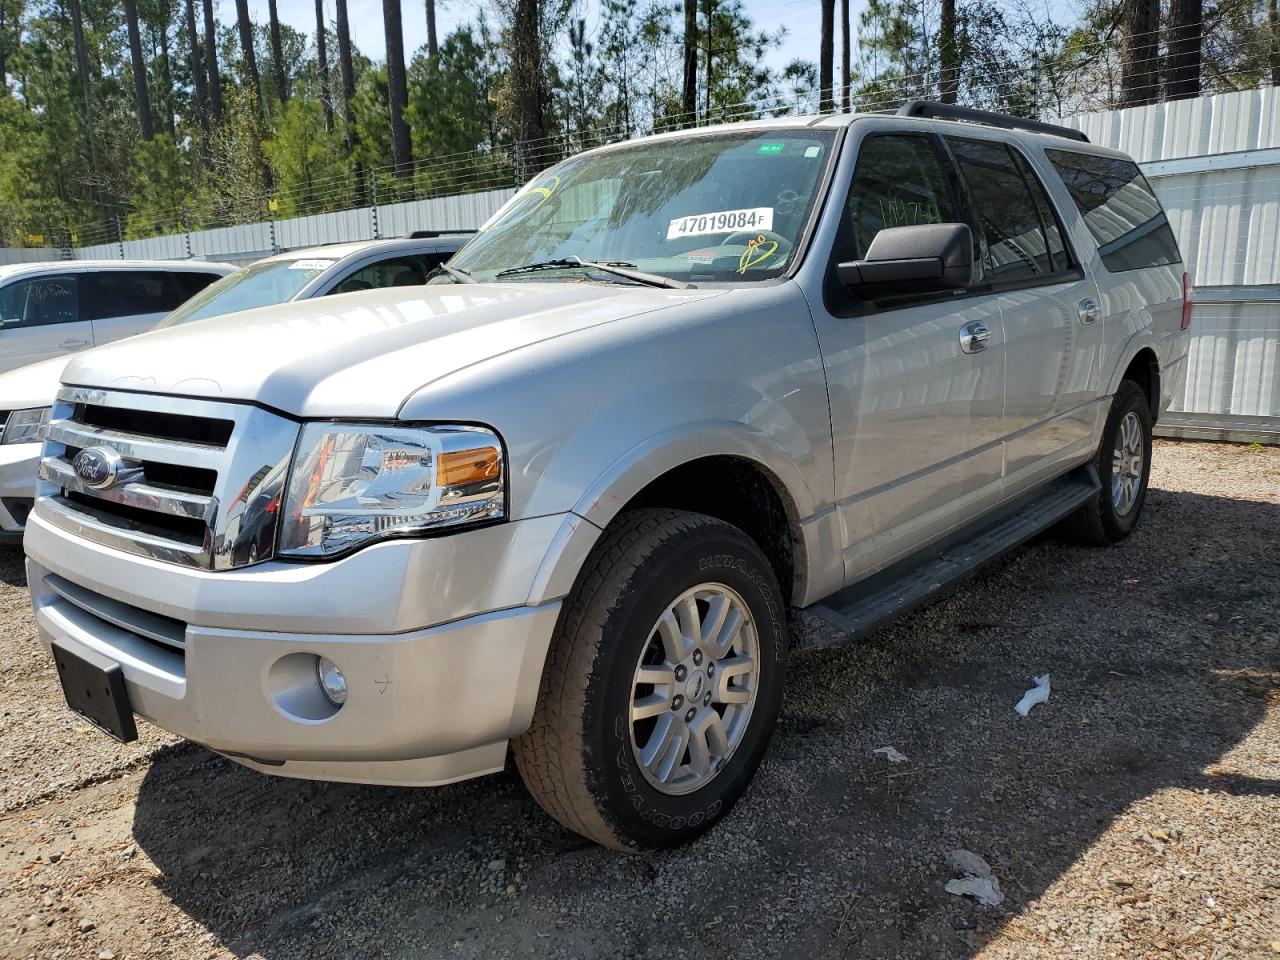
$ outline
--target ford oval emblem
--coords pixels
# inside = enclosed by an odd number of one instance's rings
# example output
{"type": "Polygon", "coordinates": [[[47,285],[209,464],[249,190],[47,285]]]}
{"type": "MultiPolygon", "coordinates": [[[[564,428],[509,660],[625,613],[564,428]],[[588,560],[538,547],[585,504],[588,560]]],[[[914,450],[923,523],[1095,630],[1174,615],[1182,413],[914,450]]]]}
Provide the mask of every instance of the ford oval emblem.
{"type": "Polygon", "coordinates": [[[123,466],[123,461],[120,455],[114,450],[102,447],[89,447],[81,450],[72,459],[71,466],[78,479],[87,486],[96,489],[106,489],[114,484],[123,466]]]}

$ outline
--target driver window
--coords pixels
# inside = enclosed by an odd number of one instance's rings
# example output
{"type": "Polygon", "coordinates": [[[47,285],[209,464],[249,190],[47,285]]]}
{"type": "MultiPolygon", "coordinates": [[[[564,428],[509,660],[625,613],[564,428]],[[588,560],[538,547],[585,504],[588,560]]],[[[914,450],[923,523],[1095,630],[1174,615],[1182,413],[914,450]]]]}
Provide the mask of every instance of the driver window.
{"type": "Polygon", "coordinates": [[[68,276],[42,277],[13,283],[0,291],[0,324],[7,327],[22,326],[35,326],[79,321],[79,291],[76,278],[68,276]]]}
{"type": "Polygon", "coordinates": [[[864,256],[875,235],[883,228],[964,221],[957,211],[949,177],[934,144],[929,137],[907,134],[871,135],[863,141],[853,178],[846,210],[847,229],[843,241],[849,249],[841,250],[839,260],[844,261],[864,256]]]}
{"type": "Polygon", "coordinates": [[[344,279],[331,290],[329,294],[340,294],[387,287],[416,286],[424,284],[428,272],[417,258],[405,257],[374,263],[358,270],[344,279]]]}

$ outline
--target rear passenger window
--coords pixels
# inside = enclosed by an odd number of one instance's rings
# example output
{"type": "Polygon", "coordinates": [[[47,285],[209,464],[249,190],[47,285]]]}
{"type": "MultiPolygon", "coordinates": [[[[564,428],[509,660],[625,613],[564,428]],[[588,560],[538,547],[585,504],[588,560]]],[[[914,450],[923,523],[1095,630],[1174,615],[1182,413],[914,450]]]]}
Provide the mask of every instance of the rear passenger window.
{"type": "Polygon", "coordinates": [[[121,271],[94,272],[83,276],[86,289],[86,319],[106,319],[116,317],[169,313],[187,299],[181,284],[176,281],[175,274],[159,271],[121,271]]]}
{"type": "Polygon", "coordinates": [[[80,290],[77,278],[70,276],[54,276],[18,281],[0,289],[0,325],[5,327],[36,326],[79,321],[80,290]]]}
{"type": "Polygon", "coordinates": [[[1181,263],[1181,259],[1174,236],[1162,208],[1136,163],[1131,160],[1049,149],[1046,155],[1065,185],[1099,247],[1101,258],[1106,269],[1115,272],[1181,263]]]}
{"type": "Polygon", "coordinates": [[[839,261],[852,260],[865,255],[870,243],[881,229],[915,225],[959,222],[952,187],[938,152],[928,138],[916,135],[875,135],[864,140],[852,180],[846,214],[854,249],[839,250],[839,261]]]}
{"type": "Polygon", "coordinates": [[[970,193],[975,211],[986,239],[988,250],[987,275],[995,283],[1039,280],[1068,269],[1069,263],[1060,227],[1042,187],[1027,163],[1004,144],[993,141],[948,138],[970,193]]]}

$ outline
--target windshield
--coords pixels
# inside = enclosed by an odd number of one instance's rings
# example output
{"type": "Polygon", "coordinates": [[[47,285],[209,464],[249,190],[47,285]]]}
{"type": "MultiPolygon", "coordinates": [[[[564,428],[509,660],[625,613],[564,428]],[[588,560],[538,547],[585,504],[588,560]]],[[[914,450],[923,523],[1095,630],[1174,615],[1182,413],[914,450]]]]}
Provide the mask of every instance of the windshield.
{"type": "Polygon", "coordinates": [[[581,269],[497,277],[505,269],[567,257],[632,266],[643,271],[685,281],[757,281],[783,275],[800,244],[835,141],[832,130],[776,130],[688,135],[639,143],[569,160],[540,175],[499,211],[449,263],[479,280],[579,279],[581,269]]]}
{"type": "Polygon", "coordinates": [[[319,259],[296,259],[263,261],[238,270],[207,287],[167,316],[155,329],[161,329],[192,321],[289,301],[308,283],[331,266],[334,261],[319,259]]]}

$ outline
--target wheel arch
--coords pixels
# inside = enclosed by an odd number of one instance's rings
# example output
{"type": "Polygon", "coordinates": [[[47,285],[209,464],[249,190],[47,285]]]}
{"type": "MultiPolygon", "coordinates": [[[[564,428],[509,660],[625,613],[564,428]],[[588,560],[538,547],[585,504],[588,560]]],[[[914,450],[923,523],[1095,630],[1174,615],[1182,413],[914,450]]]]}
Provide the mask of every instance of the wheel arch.
{"type": "Polygon", "coordinates": [[[1108,396],[1113,396],[1123,380],[1133,380],[1143,389],[1151,412],[1153,423],[1158,419],[1162,404],[1161,366],[1154,339],[1149,334],[1136,336],[1125,348],[1108,384],[1108,396]]]}

